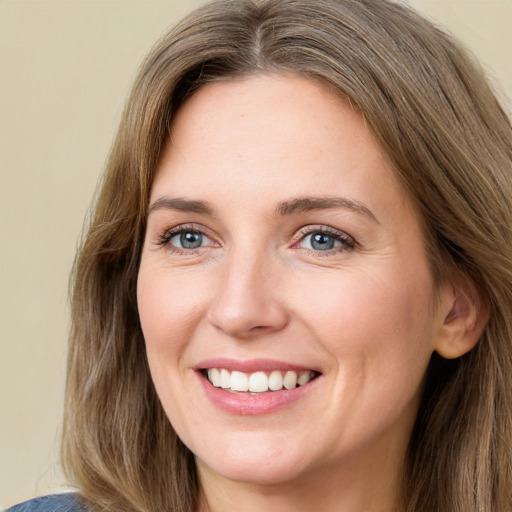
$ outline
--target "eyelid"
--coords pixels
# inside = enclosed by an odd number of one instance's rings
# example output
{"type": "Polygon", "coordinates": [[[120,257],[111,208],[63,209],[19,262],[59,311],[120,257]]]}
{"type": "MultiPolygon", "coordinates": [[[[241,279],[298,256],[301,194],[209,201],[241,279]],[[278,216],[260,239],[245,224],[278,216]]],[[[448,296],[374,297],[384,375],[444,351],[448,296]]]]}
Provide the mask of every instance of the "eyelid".
{"type": "Polygon", "coordinates": [[[172,227],[165,228],[156,235],[155,245],[168,248],[169,250],[178,252],[180,251],[188,253],[202,249],[206,247],[201,247],[193,249],[184,249],[172,246],[170,244],[171,239],[177,235],[184,232],[196,232],[201,234],[212,241],[212,245],[219,245],[215,237],[208,228],[200,224],[192,223],[187,223],[183,224],[179,224],[172,227]]]}
{"type": "Polygon", "coordinates": [[[301,228],[297,231],[293,238],[292,248],[302,249],[308,251],[318,254],[324,253],[325,255],[337,252],[342,252],[353,249],[357,246],[357,242],[352,236],[345,232],[329,226],[321,225],[309,225],[301,228]],[[323,233],[331,236],[342,243],[342,247],[339,247],[324,251],[317,251],[309,249],[305,249],[297,246],[304,238],[313,233],[323,233]]]}

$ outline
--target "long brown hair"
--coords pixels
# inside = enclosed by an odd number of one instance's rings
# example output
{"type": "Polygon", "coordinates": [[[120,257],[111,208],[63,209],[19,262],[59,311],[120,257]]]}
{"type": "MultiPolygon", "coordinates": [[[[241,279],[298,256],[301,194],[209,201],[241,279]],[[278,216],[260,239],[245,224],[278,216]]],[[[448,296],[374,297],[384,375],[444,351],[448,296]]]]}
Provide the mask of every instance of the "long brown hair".
{"type": "Polygon", "coordinates": [[[392,160],[395,169],[423,215],[427,248],[433,274],[440,282],[454,269],[474,282],[487,300],[491,318],[475,350],[450,362],[433,355],[403,477],[404,512],[504,512],[512,510],[512,133],[510,122],[489,87],[481,69],[461,46],[443,31],[405,6],[385,0],[218,0],[192,13],[160,40],[143,63],[124,112],[89,225],[76,260],[72,278],[72,315],[62,460],[69,477],[93,510],[190,512],[196,509],[199,486],[193,456],[177,437],[163,411],[151,381],[137,312],[136,281],[150,187],[159,154],[174,114],[186,98],[208,82],[263,72],[296,74],[327,83],[360,109],[392,160]]]}

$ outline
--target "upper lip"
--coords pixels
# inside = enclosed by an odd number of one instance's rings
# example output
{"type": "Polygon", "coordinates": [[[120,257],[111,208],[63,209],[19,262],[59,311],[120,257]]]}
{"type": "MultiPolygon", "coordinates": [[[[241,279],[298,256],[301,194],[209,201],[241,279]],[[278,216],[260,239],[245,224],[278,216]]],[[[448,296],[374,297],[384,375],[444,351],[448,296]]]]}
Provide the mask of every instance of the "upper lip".
{"type": "Polygon", "coordinates": [[[196,370],[204,370],[214,368],[225,369],[229,371],[238,371],[246,373],[252,373],[258,371],[270,371],[274,370],[289,371],[297,371],[297,372],[310,370],[315,371],[320,373],[320,370],[314,367],[295,364],[277,360],[265,359],[238,360],[230,358],[214,358],[201,361],[195,367],[196,370]]]}

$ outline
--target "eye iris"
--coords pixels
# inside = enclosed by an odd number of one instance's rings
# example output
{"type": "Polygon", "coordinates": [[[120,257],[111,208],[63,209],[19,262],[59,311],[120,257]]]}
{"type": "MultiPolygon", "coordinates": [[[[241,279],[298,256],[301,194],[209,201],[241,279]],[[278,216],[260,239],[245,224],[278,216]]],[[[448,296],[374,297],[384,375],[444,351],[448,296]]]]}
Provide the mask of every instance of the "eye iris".
{"type": "Polygon", "coordinates": [[[335,240],[331,236],[321,233],[316,233],[312,235],[311,242],[311,246],[316,250],[328,250],[334,248],[335,240]]]}
{"type": "Polygon", "coordinates": [[[183,248],[192,249],[196,248],[201,247],[202,243],[202,237],[201,233],[195,232],[185,232],[180,235],[180,242],[183,248]]]}

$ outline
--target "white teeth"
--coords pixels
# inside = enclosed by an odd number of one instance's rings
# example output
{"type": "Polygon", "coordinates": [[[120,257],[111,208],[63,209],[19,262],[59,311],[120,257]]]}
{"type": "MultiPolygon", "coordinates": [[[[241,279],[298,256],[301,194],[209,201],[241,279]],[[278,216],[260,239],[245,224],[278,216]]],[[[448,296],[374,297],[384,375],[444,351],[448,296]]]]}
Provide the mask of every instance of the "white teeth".
{"type": "Polygon", "coordinates": [[[264,392],[268,391],[269,385],[269,381],[267,375],[263,371],[259,371],[251,374],[249,380],[249,391],[254,392],[264,392]]]}
{"type": "Polygon", "coordinates": [[[297,381],[297,385],[300,386],[307,384],[313,377],[313,376],[312,372],[308,371],[304,371],[299,374],[297,381]]]}
{"type": "Polygon", "coordinates": [[[209,379],[215,387],[219,387],[220,385],[220,373],[218,369],[214,368],[208,370],[208,377],[209,379]]]}
{"type": "Polygon", "coordinates": [[[283,382],[284,387],[289,390],[294,389],[297,385],[297,373],[294,371],[288,371],[285,375],[283,382]]]}
{"type": "Polygon", "coordinates": [[[280,390],[282,389],[283,383],[282,373],[279,371],[274,371],[270,373],[269,378],[269,389],[273,391],[280,390]]]}
{"type": "Polygon", "coordinates": [[[229,389],[230,388],[230,384],[231,378],[229,371],[225,369],[221,369],[220,372],[220,379],[221,381],[219,386],[225,389],[229,389]]]}
{"type": "Polygon", "coordinates": [[[216,387],[239,392],[263,393],[269,391],[278,391],[284,388],[288,390],[295,389],[296,387],[305,385],[311,381],[315,376],[315,372],[307,370],[298,373],[295,371],[289,371],[283,372],[276,370],[269,372],[259,371],[248,374],[238,371],[229,371],[226,369],[212,368],[207,370],[207,376],[212,385],[216,387]]]}
{"type": "Polygon", "coordinates": [[[246,374],[238,371],[233,371],[231,374],[230,384],[230,388],[234,391],[240,391],[244,392],[249,390],[249,380],[246,374]]]}

